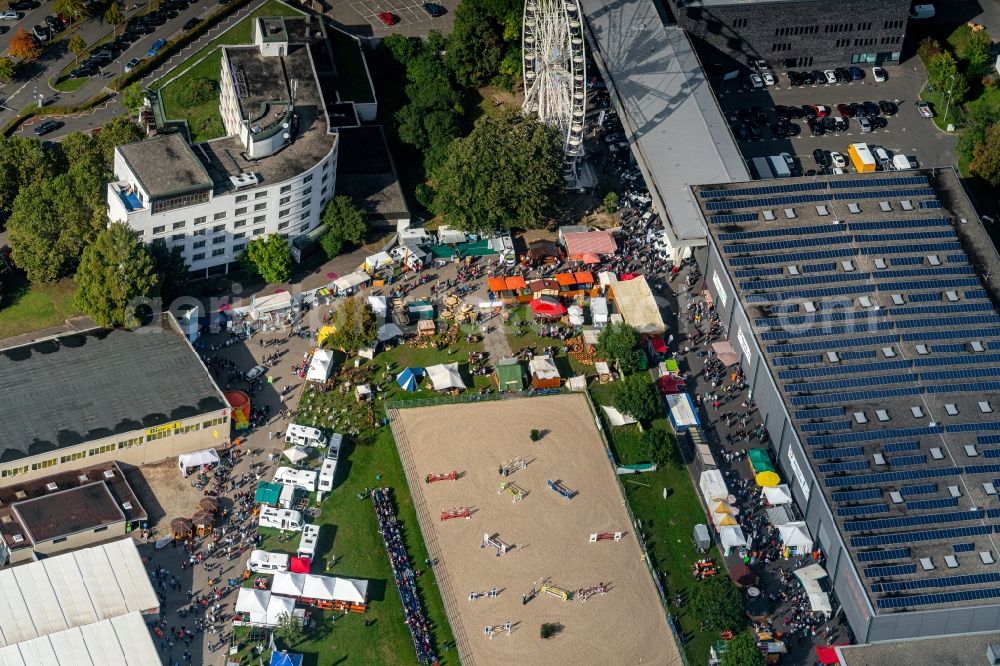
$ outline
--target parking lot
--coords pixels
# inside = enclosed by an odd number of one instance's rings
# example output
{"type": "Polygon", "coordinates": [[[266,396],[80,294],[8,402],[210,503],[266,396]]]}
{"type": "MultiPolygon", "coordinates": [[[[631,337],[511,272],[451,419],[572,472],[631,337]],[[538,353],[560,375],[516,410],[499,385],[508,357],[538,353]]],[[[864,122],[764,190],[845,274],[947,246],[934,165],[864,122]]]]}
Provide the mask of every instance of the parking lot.
{"type": "Polygon", "coordinates": [[[438,5],[443,12],[440,16],[433,17],[424,7],[424,0],[355,0],[333,2],[326,0],[324,11],[341,27],[352,33],[362,36],[382,37],[392,34],[425,37],[432,29],[447,34],[451,31],[454,11],[458,4],[458,0],[438,0],[432,4],[438,5]],[[391,14],[394,22],[387,26],[380,17],[383,12],[391,14]]]}
{"type": "Polygon", "coordinates": [[[937,130],[932,121],[919,115],[914,104],[926,76],[920,63],[914,58],[899,66],[887,67],[888,81],[875,83],[869,66],[865,68],[864,80],[845,83],[792,86],[784,72],[777,73],[777,85],[760,90],[740,90],[747,87],[745,81],[729,80],[717,85],[716,92],[721,108],[734,127],[744,123],[739,119],[740,111],[759,107],[764,111],[767,121],[763,126],[751,120],[760,135],[759,140],[747,139],[738,141],[743,156],[748,162],[754,157],[774,155],[786,152],[794,156],[801,173],[818,168],[812,154],[816,148],[846,154],[849,143],[861,142],[885,148],[890,155],[903,154],[914,157],[921,168],[954,166],[956,162],[955,137],[937,130]],[[856,118],[848,119],[846,130],[826,132],[821,136],[812,136],[806,119],[793,119],[799,130],[795,136],[776,138],[769,127],[777,121],[774,111],[776,105],[800,107],[805,104],[830,106],[832,117],[840,119],[836,104],[860,103],[868,101],[876,103],[883,100],[893,102],[899,109],[895,116],[885,117],[885,127],[862,134],[856,118]]]}

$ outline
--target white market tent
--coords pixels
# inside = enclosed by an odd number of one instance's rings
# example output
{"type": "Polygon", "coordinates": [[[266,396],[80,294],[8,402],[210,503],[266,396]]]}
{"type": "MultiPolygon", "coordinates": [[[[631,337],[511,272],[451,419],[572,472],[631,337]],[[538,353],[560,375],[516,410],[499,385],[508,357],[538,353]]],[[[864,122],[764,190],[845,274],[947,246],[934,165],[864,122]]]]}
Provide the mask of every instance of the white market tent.
{"type": "Polygon", "coordinates": [[[303,596],[303,592],[305,584],[305,580],[308,574],[285,572],[279,572],[274,575],[270,591],[274,594],[297,598],[303,596]]]}
{"type": "Polygon", "coordinates": [[[254,297],[251,301],[250,314],[254,319],[258,318],[262,315],[283,310],[289,310],[292,306],[292,296],[290,292],[286,291],[279,292],[259,297],[254,297]]]}
{"type": "Polygon", "coordinates": [[[529,371],[532,377],[541,380],[559,379],[560,375],[557,366],[549,354],[534,356],[529,362],[529,371]]]}
{"type": "Polygon", "coordinates": [[[700,422],[696,409],[690,396],[688,393],[678,393],[664,396],[669,410],[668,414],[672,425],[677,432],[684,432],[691,427],[700,427],[700,422]]]}
{"type": "Polygon", "coordinates": [[[178,467],[186,477],[187,475],[187,469],[209,464],[215,464],[220,462],[220,458],[214,448],[178,455],[178,467]]]}
{"type": "Polygon", "coordinates": [[[365,284],[371,280],[371,276],[367,273],[363,271],[356,271],[347,275],[335,279],[331,284],[338,293],[349,293],[353,290],[365,284]]]}
{"type": "Polygon", "coordinates": [[[0,570],[0,587],[4,592],[0,597],[0,645],[12,645],[76,627],[81,627],[134,612],[145,613],[158,611],[159,603],[132,538],[121,540],[56,556],[9,569],[0,570]]]}
{"type": "Polygon", "coordinates": [[[798,521],[777,526],[780,536],[783,545],[788,548],[796,548],[798,553],[803,553],[811,551],[813,545],[813,541],[805,522],[798,521]]]}
{"type": "Polygon", "coordinates": [[[699,486],[703,498],[706,504],[711,505],[713,501],[724,500],[730,495],[722,473],[716,469],[705,471],[700,475],[699,486]]]}
{"type": "Polygon", "coordinates": [[[307,373],[306,378],[308,381],[321,382],[326,382],[330,375],[332,369],[334,356],[332,351],[321,349],[317,349],[313,354],[307,373]]]}
{"type": "Polygon", "coordinates": [[[765,499],[771,506],[779,506],[789,504],[793,501],[789,487],[785,484],[773,487],[766,487],[762,488],[765,499]]]}
{"type": "Polygon", "coordinates": [[[447,364],[439,364],[425,368],[427,376],[430,380],[434,390],[446,390],[455,388],[462,389],[466,388],[458,369],[458,362],[447,364]]]}
{"type": "Polygon", "coordinates": [[[283,455],[293,464],[297,464],[308,457],[309,453],[298,446],[295,446],[283,451],[283,455]]]}
{"type": "Polygon", "coordinates": [[[55,666],[147,666],[161,663],[150,634],[140,614],[134,612],[123,616],[111,618],[81,627],[76,627],[0,648],[0,666],[36,666],[40,664],[55,666]]]}
{"type": "Polygon", "coordinates": [[[311,574],[277,573],[274,577],[271,590],[273,594],[289,597],[331,601],[340,601],[361,604],[366,604],[367,587],[368,582],[364,580],[343,578],[311,574]]]}
{"type": "Polygon", "coordinates": [[[587,379],[585,375],[579,375],[577,376],[568,378],[565,385],[567,389],[574,391],[587,391],[587,379]]]}
{"type": "Polygon", "coordinates": [[[769,523],[775,527],[795,522],[796,520],[788,505],[783,505],[776,507],[765,508],[765,514],[769,523]]]}
{"type": "Polygon", "coordinates": [[[366,300],[377,318],[384,318],[387,314],[387,301],[385,296],[379,295],[369,295],[366,300]]]}
{"type": "Polygon", "coordinates": [[[367,257],[364,264],[364,269],[369,272],[373,272],[387,266],[392,266],[394,262],[391,256],[386,252],[382,251],[367,257]]]}
{"type": "Polygon", "coordinates": [[[437,230],[438,236],[438,243],[441,245],[460,244],[465,242],[467,238],[465,233],[457,229],[452,228],[447,225],[440,225],[437,230]]]}
{"type": "Polygon", "coordinates": [[[724,552],[728,554],[731,549],[740,548],[747,546],[747,542],[742,529],[738,526],[723,526],[719,532],[719,542],[723,548],[724,552]]]}
{"type": "Polygon", "coordinates": [[[334,600],[343,601],[359,604],[366,604],[367,590],[368,581],[359,579],[351,579],[335,577],[334,600]]]}
{"type": "Polygon", "coordinates": [[[661,335],[665,332],[666,328],[659,309],[652,292],[644,276],[639,276],[630,280],[614,282],[610,287],[614,300],[615,307],[622,316],[624,322],[635,328],[642,335],[661,335]]]}
{"type": "Polygon", "coordinates": [[[273,595],[270,591],[241,588],[238,595],[235,609],[237,613],[246,613],[249,617],[248,625],[276,626],[283,614],[294,615],[294,599],[273,595]]]}
{"type": "Polygon", "coordinates": [[[273,481],[285,485],[297,486],[305,489],[310,492],[316,491],[316,484],[317,472],[312,470],[297,470],[282,466],[276,470],[273,481]]]}
{"type": "Polygon", "coordinates": [[[379,342],[387,342],[403,335],[403,331],[394,323],[389,322],[380,326],[377,332],[377,338],[379,342]]]}
{"type": "Polygon", "coordinates": [[[636,420],[631,416],[624,414],[613,407],[605,406],[601,406],[612,426],[621,426],[636,423],[636,420]]]}
{"type": "Polygon", "coordinates": [[[830,613],[833,611],[828,594],[823,591],[819,581],[827,577],[827,573],[820,564],[812,564],[793,571],[795,575],[800,580],[806,593],[807,593],[812,611],[830,613]]]}

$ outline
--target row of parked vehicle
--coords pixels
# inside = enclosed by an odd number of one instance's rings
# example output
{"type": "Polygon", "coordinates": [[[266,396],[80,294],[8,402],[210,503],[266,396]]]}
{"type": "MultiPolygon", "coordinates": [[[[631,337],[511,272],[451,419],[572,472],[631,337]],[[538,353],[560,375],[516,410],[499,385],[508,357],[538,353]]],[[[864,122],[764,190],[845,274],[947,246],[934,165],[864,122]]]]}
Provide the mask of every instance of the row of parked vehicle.
{"type": "MultiPolygon", "coordinates": [[[[866,76],[865,70],[856,66],[846,68],[839,68],[824,70],[802,71],[789,71],[785,74],[791,86],[819,85],[845,83],[864,80],[866,76]]],[[[759,90],[768,87],[778,85],[779,78],[771,71],[762,71],[758,73],[751,73],[749,77],[750,88],[759,90]]],[[[872,67],[872,77],[874,81],[880,83],[887,80],[887,72],[883,67],[872,67]]]]}

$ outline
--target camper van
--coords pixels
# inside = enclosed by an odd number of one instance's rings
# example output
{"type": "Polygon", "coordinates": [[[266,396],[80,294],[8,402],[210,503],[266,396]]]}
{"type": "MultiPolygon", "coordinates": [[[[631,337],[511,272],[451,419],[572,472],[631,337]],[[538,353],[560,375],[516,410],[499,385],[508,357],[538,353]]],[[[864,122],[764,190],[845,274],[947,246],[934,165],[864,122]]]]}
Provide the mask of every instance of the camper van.
{"type": "Polygon", "coordinates": [[[315,492],[316,488],[316,484],[317,472],[312,470],[296,469],[282,466],[277,469],[274,476],[273,481],[288,486],[292,486],[300,488],[307,492],[315,492]]]}
{"type": "Polygon", "coordinates": [[[298,531],[302,531],[304,523],[302,515],[299,511],[262,506],[259,517],[259,526],[283,530],[298,531]]]}
{"type": "Polygon", "coordinates": [[[321,431],[315,428],[311,427],[294,424],[290,424],[286,430],[285,441],[287,444],[314,447],[321,447],[327,444],[326,440],[321,431]]]}
{"type": "Polygon", "coordinates": [[[312,558],[315,554],[317,544],[320,532],[319,525],[309,524],[304,526],[300,540],[297,553],[298,557],[307,558],[312,558]]]}
{"type": "Polygon", "coordinates": [[[287,553],[275,553],[259,550],[253,550],[248,561],[248,568],[251,572],[260,573],[269,573],[288,572],[289,556],[287,553]]]}

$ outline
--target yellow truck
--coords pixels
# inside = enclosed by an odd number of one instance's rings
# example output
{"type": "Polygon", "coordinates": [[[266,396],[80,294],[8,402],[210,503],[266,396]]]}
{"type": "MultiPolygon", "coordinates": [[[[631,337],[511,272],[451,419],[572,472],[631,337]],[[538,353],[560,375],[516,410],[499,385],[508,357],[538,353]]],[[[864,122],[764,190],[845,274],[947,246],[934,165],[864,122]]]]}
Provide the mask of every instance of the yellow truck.
{"type": "Polygon", "coordinates": [[[876,171],[876,161],[874,157],[866,144],[862,143],[849,144],[848,153],[849,157],[854,167],[858,173],[868,173],[876,171]]]}

